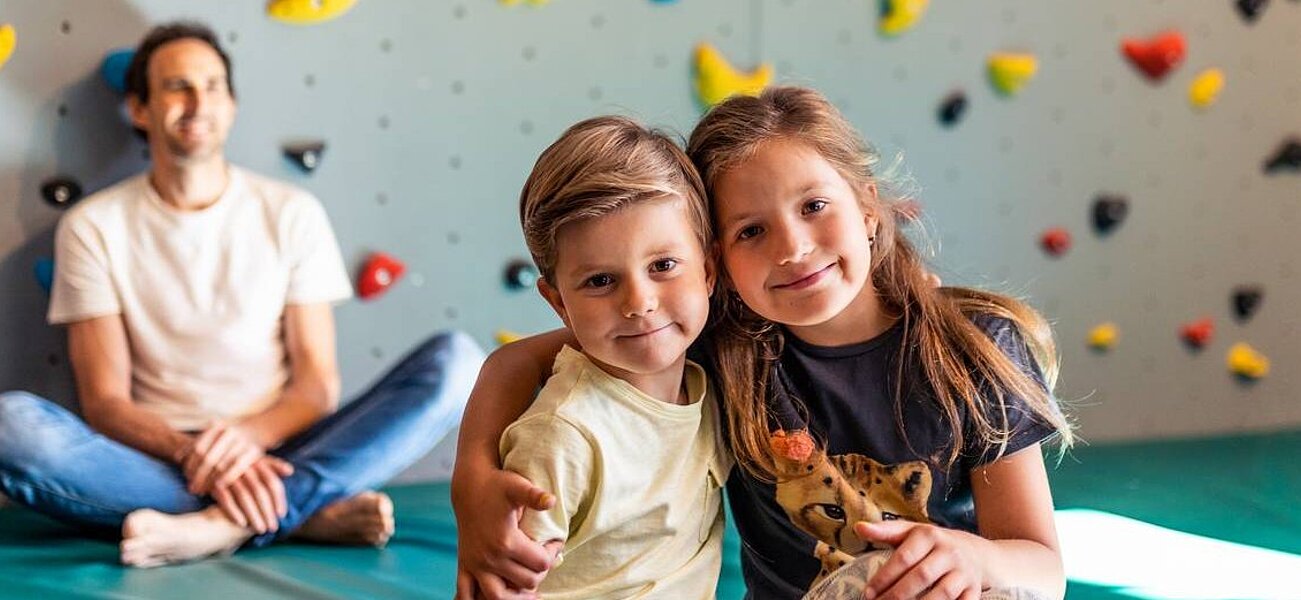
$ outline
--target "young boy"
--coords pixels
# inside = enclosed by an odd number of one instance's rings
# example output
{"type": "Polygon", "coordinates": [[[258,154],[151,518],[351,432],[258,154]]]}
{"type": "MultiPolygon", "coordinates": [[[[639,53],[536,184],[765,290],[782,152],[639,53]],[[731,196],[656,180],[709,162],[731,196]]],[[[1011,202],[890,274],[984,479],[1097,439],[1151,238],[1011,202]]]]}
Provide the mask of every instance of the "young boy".
{"type": "Polygon", "coordinates": [[[539,290],[573,334],[582,350],[566,346],[556,359],[552,375],[529,410],[503,432],[500,447],[503,465],[557,495],[552,510],[526,513],[521,526],[535,540],[564,548],[539,590],[545,598],[713,598],[720,567],[723,520],[720,489],[728,467],[717,428],[718,416],[703,370],[684,356],[705,325],[714,275],[703,187],[687,156],[668,138],[621,117],[599,117],[575,124],[541,155],[521,194],[521,220],[529,250],[540,271],[539,290]]]}

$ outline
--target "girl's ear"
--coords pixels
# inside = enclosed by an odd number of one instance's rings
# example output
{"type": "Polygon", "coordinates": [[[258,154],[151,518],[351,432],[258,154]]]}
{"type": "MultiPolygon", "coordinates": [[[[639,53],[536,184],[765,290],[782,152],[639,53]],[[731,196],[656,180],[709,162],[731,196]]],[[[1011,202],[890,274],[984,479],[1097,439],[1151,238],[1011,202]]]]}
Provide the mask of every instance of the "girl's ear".
{"type": "Polygon", "coordinates": [[[878,230],[879,220],[878,216],[876,212],[881,206],[879,200],[877,186],[873,180],[862,185],[859,193],[863,195],[860,204],[863,209],[867,231],[869,236],[875,236],[878,230]]]}
{"type": "Polygon", "coordinates": [[[566,328],[572,330],[563,298],[557,289],[547,282],[545,278],[539,277],[536,283],[536,286],[539,292],[562,320],[566,328]]]}

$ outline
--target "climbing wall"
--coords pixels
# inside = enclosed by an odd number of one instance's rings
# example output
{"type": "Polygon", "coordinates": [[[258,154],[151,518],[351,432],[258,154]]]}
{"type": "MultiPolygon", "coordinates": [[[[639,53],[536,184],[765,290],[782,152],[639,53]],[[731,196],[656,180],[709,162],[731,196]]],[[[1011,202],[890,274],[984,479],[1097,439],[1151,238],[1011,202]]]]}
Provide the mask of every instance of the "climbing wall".
{"type": "MultiPolygon", "coordinates": [[[[270,18],[261,2],[229,6],[197,1],[2,0],[0,24],[11,24],[16,44],[0,75],[0,389],[26,388],[70,404],[73,394],[62,333],[43,324],[46,295],[37,282],[37,264],[52,253],[50,234],[62,210],[43,199],[40,187],[55,176],[73,177],[88,194],[144,167],[143,144],[133,138],[99,66],[112,50],[132,46],[151,24],[180,17],[202,18],[218,30],[234,62],[240,112],[227,155],[239,165],[304,186],[322,198],[355,278],[376,251],[402,262],[403,272],[383,293],[339,307],[339,351],[347,395],[357,392],[415,343],[438,328],[462,327],[488,346],[499,329],[528,333],[558,323],[536,293],[510,290],[502,275],[510,259],[526,255],[515,212],[520,187],[538,153],[571,122],[616,111],[686,134],[701,113],[692,68],[699,42],[745,73],[767,63],[779,82],[812,85],[824,91],[889,157],[898,156],[917,185],[935,268],[948,282],[977,284],[1024,296],[1053,319],[1064,359],[1060,396],[1075,403],[1085,438],[1150,437],[1301,425],[1294,366],[1301,364],[1295,231],[1301,199],[1301,176],[1285,170],[1266,176],[1261,166],[1287,136],[1301,133],[1301,3],[1274,0],[1251,22],[1228,0],[1065,3],[934,2],[915,19],[895,19],[884,34],[876,0],[554,0],[548,2],[362,0],[332,21],[295,26],[270,18]],[[1124,38],[1146,39],[1171,29],[1183,32],[1187,55],[1157,84],[1131,66],[1120,50],[1124,38]],[[992,88],[988,60],[996,52],[1032,54],[1034,74],[1009,94],[992,88]],[[1240,340],[1269,358],[1269,374],[1252,382],[1228,373],[1226,354],[1240,340]],[[1102,193],[1127,199],[1125,218],[1104,236],[1094,230],[1093,202],[1102,193]],[[1191,107],[1187,89],[1200,72],[1220,68],[1225,85],[1213,105],[1191,107]],[[1230,295],[1240,285],[1260,286],[1262,297],[1250,319],[1235,318],[1230,295]],[[1199,350],[1179,338],[1182,324],[1212,317],[1214,332],[1199,350]],[[310,172],[284,156],[285,146],[323,141],[310,172]],[[1042,235],[1059,227],[1071,238],[1057,257],[1044,252],[1042,235]],[[1107,350],[1090,349],[1089,333],[1103,322],[1114,326],[1107,350]],[[941,122],[944,99],[961,95],[964,101],[941,122]]],[[[1029,74],[1023,58],[995,77],[1010,84],[1029,74]]]]}

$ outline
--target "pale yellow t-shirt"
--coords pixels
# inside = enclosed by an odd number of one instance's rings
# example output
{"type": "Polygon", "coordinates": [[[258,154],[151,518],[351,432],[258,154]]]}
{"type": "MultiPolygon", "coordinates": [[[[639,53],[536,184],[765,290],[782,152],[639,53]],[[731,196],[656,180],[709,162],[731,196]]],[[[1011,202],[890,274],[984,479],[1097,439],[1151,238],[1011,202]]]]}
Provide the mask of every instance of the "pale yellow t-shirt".
{"type": "Polygon", "coordinates": [[[537,541],[565,540],[563,561],[549,572],[539,589],[544,598],[659,598],[683,600],[713,598],[720,571],[723,528],[722,492],[730,462],[719,435],[717,409],[702,368],[688,360],[684,374],[690,405],[673,405],[651,398],[628,383],[606,373],[579,352],[566,346],[556,359],[552,375],[528,411],[505,430],[499,448],[505,468],[521,474],[558,497],[554,508],[546,512],[527,511],[520,526],[537,541]]]}
{"type": "Polygon", "coordinates": [[[48,315],[50,324],[62,324],[120,313],[129,340],[133,400],[179,430],[201,430],[215,418],[233,419],[262,411],[276,401],[289,375],[280,321],[286,305],[341,301],[353,294],[332,229],[320,202],[303,190],[231,166],[228,187],[215,203],[200,211],[180,211],[164,203],[143,174],[132,178],[82,200],[61,219],[56,234],[56,268],[48,315]]]}

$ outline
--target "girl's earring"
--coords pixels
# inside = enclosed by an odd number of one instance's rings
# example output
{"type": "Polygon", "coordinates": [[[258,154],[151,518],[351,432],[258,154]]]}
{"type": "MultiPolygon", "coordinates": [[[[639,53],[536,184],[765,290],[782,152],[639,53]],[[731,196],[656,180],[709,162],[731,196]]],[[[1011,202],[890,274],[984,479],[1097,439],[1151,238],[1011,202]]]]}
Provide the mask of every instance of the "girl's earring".
{"type": "Polygon", "coordinates": [[[876,238],[876,236],[874,235],[870,235],[868,239],[869,243],[869,246],[873,245],[876,238]]]}

